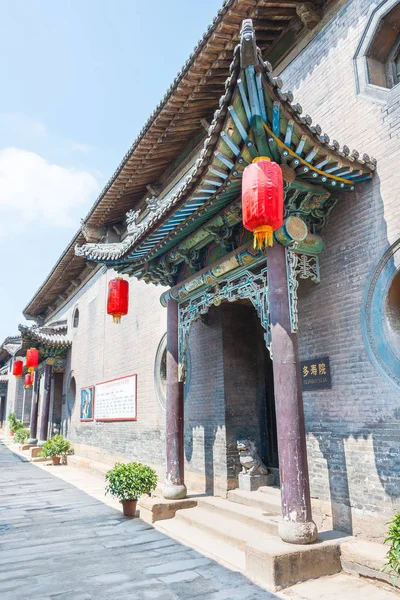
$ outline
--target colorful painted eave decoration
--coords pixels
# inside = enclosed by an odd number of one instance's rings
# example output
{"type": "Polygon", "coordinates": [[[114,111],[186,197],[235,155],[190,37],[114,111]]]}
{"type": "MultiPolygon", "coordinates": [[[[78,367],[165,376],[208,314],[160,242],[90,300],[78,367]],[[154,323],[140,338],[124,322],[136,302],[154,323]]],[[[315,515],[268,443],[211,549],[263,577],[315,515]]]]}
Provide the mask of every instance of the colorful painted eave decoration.
{"type": "Polygon", "coordinates": [[[86,244],[75,249],[76,255],[118,267],[128,263],[140,264],[162,254],[177,244],[240,195],[243,169],[258,156],[267,156],[282,166],[285,179],[286,217],[297,213],[310,225],[323,226],[340,193],[353,191],[358,183],[370,180],[376,167],[376,161],[365,154],[361,158],[359,153],[330,140],[317,124],[313,126],[310,116],[302,114],[302,106],[294,103],[292,92],[282,92],[282,79],[272,77],[270,64],[263,61],[256,45],[255,34],[251,20],[245,20],[242,27],[240,43],[235,49],[225,93],[221,98],[201,154],[193,169],[174,194],[158,201],[143,219],[135,212],[135,221],[128,226],[128,234],[122,242],[109,244],[86,244]]]}

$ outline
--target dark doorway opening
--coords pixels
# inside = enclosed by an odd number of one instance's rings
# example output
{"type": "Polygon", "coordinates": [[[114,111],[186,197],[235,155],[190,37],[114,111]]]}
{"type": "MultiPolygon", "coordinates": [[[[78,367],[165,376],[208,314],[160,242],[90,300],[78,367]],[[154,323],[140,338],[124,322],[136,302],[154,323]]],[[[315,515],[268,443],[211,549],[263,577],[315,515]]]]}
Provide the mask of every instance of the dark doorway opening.
{"type": "MultiPolygon", "coordinates": [[[[223,339],[225,386],[226,428],[228,459],[228,465],[232,463],[231,459],[233,452],[238,462],[237,439],[249,438],[256,444],[259,456],[274,475],[275,483],[279,483],[277,437],[272,360],[265,341],[265,332],[256,311],[250,301],[244,300],[230,304],[225,302],[222,306],[223,318],[223,339]]],[[[236,461],[235,487],[237,483],[238,464],[236,461]]],[[[233,476],[228,467],[229,479],[233,476]]],[[[228,487],[233,488],[233,480],[228,487]]]]}
{"type": "Polygon", "coordinates": [[[275,478],[275,483],[278,483],[279,475],[279,467],[277,433],[274,390],[273,365],[270,353],[266,345],[264,336],[265,332],[258,318],[256,318],[256,324],[258,344],[258,361],[257,368],[259,392],[260,451],[260,455],[266,465],[274,472],[275,478]]]}
{"type": "Polygon", "coordinates": [[[6,411],[7,397],[2,397],[4,396],[0,397],[0,427],[3,427],[5,423],[6,419],[6,411]]]}

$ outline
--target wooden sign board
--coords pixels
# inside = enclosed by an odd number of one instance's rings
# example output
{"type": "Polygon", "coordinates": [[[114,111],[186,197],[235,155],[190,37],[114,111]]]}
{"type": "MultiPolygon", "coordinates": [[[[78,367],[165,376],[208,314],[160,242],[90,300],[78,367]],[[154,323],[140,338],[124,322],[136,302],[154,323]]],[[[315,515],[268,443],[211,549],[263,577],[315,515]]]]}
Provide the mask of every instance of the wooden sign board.
{"type": "Polygon", "coordinates": [[[95,404],[94,417],[96,421],[125,421],[137,419],[137,374],[128,376],[96,384],[95,389],[95,394],[96,400],[95,404]]]}
{"type": "Polygon", "coordinates": [[[313,358],[312,360],[301,361],[301,371],[302,387],[303,391],[309,391],[321,389],[332,389],[329,357],[313,358]]]}

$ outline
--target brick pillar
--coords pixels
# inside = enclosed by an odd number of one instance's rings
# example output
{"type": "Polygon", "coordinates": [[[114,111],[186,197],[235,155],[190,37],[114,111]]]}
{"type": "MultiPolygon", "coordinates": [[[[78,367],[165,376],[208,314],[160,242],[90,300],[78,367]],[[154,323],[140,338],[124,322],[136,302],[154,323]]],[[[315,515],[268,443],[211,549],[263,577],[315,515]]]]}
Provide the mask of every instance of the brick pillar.
{"type": "Polygon", "coordinates": [[[28,444],[37,444],[38,440],[37,439],[38,411],[39,397],[39,393],[40,377],[38,372],[36,371],[34,375],[34,382],[33,387],[31,404],[30,425],[30,437],[27,441],[28,444]]]}
{"type": "Polygon", "coordinates": [[[297,544],[308,544],[317,538],[317,528],[312,519],[303,404],[301,385],[301,378],[297,335],[291,332],[285,248],[277,243],[267,253],[269,305],[271,324],[273,366],[278,444],[283,522],[279,525],[279,536],[286,542],[297,544]]]}
{"type": "Polygon", "coordinates": [[[40,426],[39,436],[39,440],[38,445],[41,446],[46,442],[48,434],[49,417],[50,405],[51,391],[52,371],[52,366],[46,363],[44,371],[44,386],[42,404],[40,426]]]}
{"type": "Polygon", "coordinates": [[[178,304],[173,300],[168,300],[167,311],[167,393],[166,416],[166,481],[163,494],[166,499],[178,499],[185,498],[187,491],[184,482],[184,402],[183,383],[179,382],[178,363],[178,304]]]}

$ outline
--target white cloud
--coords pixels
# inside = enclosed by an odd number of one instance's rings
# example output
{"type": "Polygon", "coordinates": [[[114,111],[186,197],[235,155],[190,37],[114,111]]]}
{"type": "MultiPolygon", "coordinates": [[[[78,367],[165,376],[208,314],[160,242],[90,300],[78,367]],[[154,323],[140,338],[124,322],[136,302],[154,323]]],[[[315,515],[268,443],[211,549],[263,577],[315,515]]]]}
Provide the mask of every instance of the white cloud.
{"type": "Polygon", "coordinates": [[[79,218],[85,214],[99,191],[99,183],[89,171],[63,167],[56,164],[51,164],[36,153],[12,147],[8,147],[0,151],[0,212],[1,222],[0,235],[6,235],[25,228],[37,222],[47,223],[59,227],[78,227],[79,218]]]}

